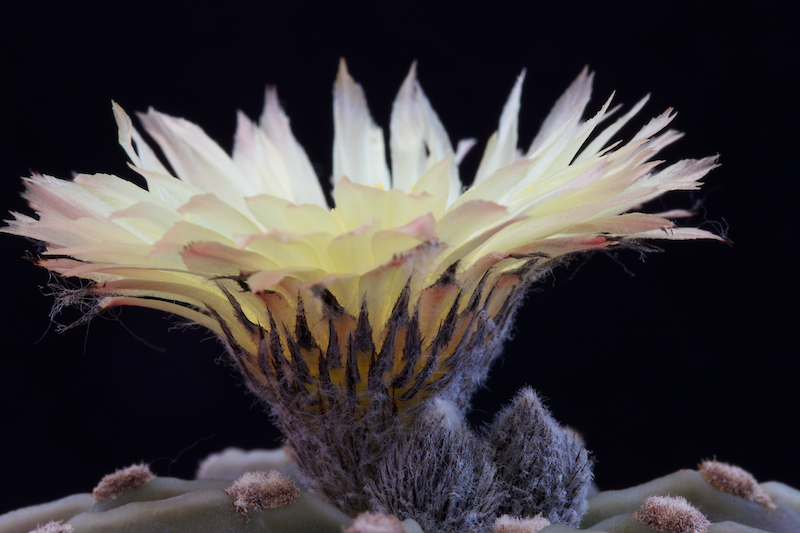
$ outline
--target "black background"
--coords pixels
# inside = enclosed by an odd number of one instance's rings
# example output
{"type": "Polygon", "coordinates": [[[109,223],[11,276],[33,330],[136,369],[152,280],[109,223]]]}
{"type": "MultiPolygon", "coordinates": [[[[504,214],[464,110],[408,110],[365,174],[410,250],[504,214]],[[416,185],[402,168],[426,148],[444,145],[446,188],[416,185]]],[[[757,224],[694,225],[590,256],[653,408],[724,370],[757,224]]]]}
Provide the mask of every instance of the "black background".
{"type": "MultiPolygon", "coordinates": [[[[663,153],[668,160],[720,154],[721,167],[710,174],[700,195],[676,194],[655,207],[688,207],[703,199],[702,215],[689,222],[713,229],[715,221],[736,244],[731,247],[714,242],[668,243],[641,261],[637,253],[599,254],[576,261],[530,295],[517,320],[517,333],[475,404],[472,421],[481,425],[525,383],[538,388],[559,420],[580,430],[597,459],[596,480],[602,488],[623,488],[715,456],[750,469],[760,480],[778,480],[799,486],[796,244],[797,46],[789,13],[767,7],[713,9],[702,3],[563,3],[328,3],[226,2],[212,8],[196,3],[170,2],[167,7],[106,3],[76,7],[35,2],[4,10],[0,27],[0,156],[3,210],[24,210],[19,177],[35,171],[68,178],[73,171],[134,176],[117,141],[109,100],[116,99],[130,114],[150,107],[197,122],[227,150],[231,150],[236,108],[257,119],[266,83],[276,84],[297,136],[322,177],[330,176],[332,134],[331,89],[340,55],[364,88],[374,119],[387,128],[393,99],[413,59],[418,59],[420,81],[453,140],[475,136],[483,141],[464,162],[462,176],[472,176],[517,74],[527,66],[520,121],[520,143],[528,144],[553,103],[586,63],[597,72],[591,114],[615,88],[616,101],[631,105],[649,91],[654,96],[626,135],[671,105],[680,112],[673,126],[688,135],[663,153]]],[[[168,332],[170,322],[155,312],[128,309],[59,335],[48,325],[51,300],[40,293],[48,274],[21,259],[35,244],[4,234],[2,245],[0,393],[0,512],[91,489],[103,474],[143,459],[162,475],[190,476],[200,458],[229,445],[251,448],[276,446],[280,439],[264,411],[223,361],[221,346],[205,331],[168,332]]]]}

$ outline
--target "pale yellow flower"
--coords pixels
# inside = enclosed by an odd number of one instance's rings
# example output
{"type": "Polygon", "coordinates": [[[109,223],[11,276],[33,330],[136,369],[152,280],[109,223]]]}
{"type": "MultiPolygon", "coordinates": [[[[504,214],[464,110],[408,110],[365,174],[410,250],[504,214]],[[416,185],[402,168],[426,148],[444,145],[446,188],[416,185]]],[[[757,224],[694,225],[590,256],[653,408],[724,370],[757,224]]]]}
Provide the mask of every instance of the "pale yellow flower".
{"type": "MultiPolygon", "coordinates": [[[[614,121],[598,127],[614,113],[610,97],[589,120],[581,119],[591,93],[592,76],[585,69],[557,102],[526,152],[518,151],[517,122],[524,73],[515,84],[471,186],[464,191],[457,166],[472,141],[453,145],[411,70],[394,101],[390,126],[391,173],[386,161],[383,130],[372,121],[363,92],[341,63],[334,89],[333,208],[329,207],[308,157],[293,135],[274,89],[267,88],[265,109],[257,126],[240,112],[232,157],[228,155],[195,124],[151,110],[139,117],[146,131],[158,143],[175,175],[161,163],[118,105],[113,104],[121,144],[148,189],[112,175],[80,175],[70,181],[37,174],[27,179],[25,196],[38,216],[18,214],[1,230],[45,242],[39,264],[62,276],[89,279],[88,287],[63,293],[59,303],[91,304],[92,314],[121,304],[153,308],[204,326],[220,336],[251,389],[269,404],[309,487],[351,515],[373,508],[402,509],[414,503],[387,495],[417,490],[396,480],[407,479],[388,462],[419,456],[430,462],[413,466],[423,473],[447,467],[450,455],[468,466],[445,476],[464,503],[463,513],[448,516],[456,529],[492,521],[503,500],[498,489],[517,483],[512,466],[495,467],[485,456],[488,444],[463,428],[463,413],[507,336],[514,313],[529,285],[570,254],[654,239],[722,239],[702,229],[678,227],[662,216],[636,212],[644,203],[672,190],[697,190],[701,178],[716,165],[714,157],[680,161],[657,171],[656,153],[682,136],[666,128],[674,117],[671,109],[656,117],[626,142],[614,141],[620,128],[642,109],[647,97],[614,121]],[[443,455],[427,453],[434,440],[443,455]]],[[[559,430],[553,420],[546,439],[534,445],[558,447],[555,482],[569,499],[529,509],[573,524],[579,516],[592,465],[580,442],[559,430]]],[[[513,420],[537,419],[523,401],[513,420]]],[[[424,521],[425,508],[400,512],[424,521]]]]}
{"type": "Polygon", "coordinates": [[[330,380],[342,388],[320,400],[324,405],[346,389],[363,393],[369,386],[366,375],[377,375],[401,413],[436,391],[463,406],[495,356],[521,294],[534,279],[568,254],[630,243],[638,239],[721,239],[705,230],[677,227],[664,217],[635,211],[644,203],[671,190],[697,190],[701,178],[715,166],[715,159],[683,160],[657,171],[656,153],[682,135],[666,128],[675,115],[669,109],[652,120],[627,142],[612,142],[620,128],[642,109],[647,97],[596,134],[598,127],[613,114],[610,97],[589,120],[581,119],[591,93],[592,76],[585,69],[557,102],[524,155],[518,150],[517,119],[524,74],[518,79],[503,110],[498,129],[489,140],[472,186],[463,191],[457,165],[470,143],[454,147],[411,70],[394,101],[390,127],[391,173],[386,161],[383,130],[372,121],[363,92],[342,63],[334,87],[333,208],[329,208],[310,161],[293,134],[273,88],[267,89],[265,109],[257,126],[240,112],[233,153],[230,157],[195,124],[151,110],[140,116],[144,128],[163,150],[175,176],[159,161],[119,105],[113,104],[121,144],[131,160],[131,167],[148,181],[146,190],[110,174],[80,175],[70,181],[37,174],[27,179],[25,196],[38,217],[17,214],[3,231],[43,241],[48,247],[38,263],[65,277],[75,276],[95,282],[80,295],[96,299],[96,311],[119,305],[148,306],[203,325],[223,338],[254,390],[273,401],[281,378],[274,369],[282,367],[312,396],[330,380]],[[468,373],[458,371],[466,357],[480,364],[468,373]]]}

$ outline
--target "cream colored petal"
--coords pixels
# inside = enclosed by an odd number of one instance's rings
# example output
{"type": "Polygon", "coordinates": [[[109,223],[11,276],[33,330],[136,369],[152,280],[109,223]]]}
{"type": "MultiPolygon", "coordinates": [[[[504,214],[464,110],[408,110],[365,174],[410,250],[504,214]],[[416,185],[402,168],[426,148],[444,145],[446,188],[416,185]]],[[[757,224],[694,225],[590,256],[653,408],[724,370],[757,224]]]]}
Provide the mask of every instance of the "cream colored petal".
{"type": "Polygon", "coordinates": [[[427,156],[424,138],[425,130],[416,90],[416,60],[412,66],[399,91],[393,104],[390,122],[390,148],[392,168],[392,186],[405,192],[409,191],[417,180],[424,172],[427,166],[427,156]]]}
{"type": "Polygon", "coordinates": [[[292,205],[290,201],[270,195],[264,194],[245,198],[245,202],[249,211],[253,216],[265,229],[269,231],[273,230],[292,231],[291,225],[287,221],[284,215],[286,208],[290,205],[292,205]]]}
{"type": "Polygon", "coordinates": [[[450,158],[446,158],[429,168],[414,185],[412,191],[414,195],[428,194],[438,201],[436,208],[433,213],[437,218],[441,217],[448,204],[448,199],[451,193],[451,174],[452,162],[450,158]]]}
{"type": "Polygon", "coordinates": [[[259,292],[272,289],[282,281],[287,275],[285,271],[286,269],[276,269],[274,270],[270,270],[260,271],[250,276],[247,281],[248,285],[253,292],[259,292]]]}
{"type": "Polygon", "coordinates": [[[133,164],[140,167],[144,166],[139,156],[135,150],[132,143],[132,130],[134,129],[130,118],[125,112],[122,107],[112,100],[112,109],[118,128],[118,141],[120,145],[124,150],[133,164]]]}
{"type": "Polygon", "coordinates": [[[457,208],[449,211],[439,222],[439,238],[444,242],[452,246],[458,246],[470,239],[477,232],[487,229],[493,224],[503,219],[508,215],[508,211],[504,206],[484,200],[472,200],[461,205],[457,208]]]}
{"type": "Polygon", "coordinates": [[[82,218],[77,220],[69,222],[67,226],[69,232],[77,235],[83,239],[88,243],[117,242],[121,244],[144,244],[142,240],[114,223],[106,220],[101,221],[91,218],[82,218]]]}
{"type": "Polygon", "coordinates": [[[279,268],[317,269],[336,270],[326,251],[331,240],[331,234],[315,234],[298,236],[294,235],[290,236],[278,231],[263,234],[251,236],[246,242],[241,243],[242,247],[260,254],[277,264],[279,268]]]}
{"type": "Polygon", "coordinates": [[[419,82],[415,81],[415,93],[416,97],[425,127],[424,140],[426,146],[429,153],[426,167],[428,168],[446,158],[454,155],[453,147],[445,128],[437,114],[433,109],[419,82]]]}
{"type": "Polygon", "coordinates": [[[638,140],[650,138],[651,137],[663,129],[675,118],[677,114],[673,112],[673,108],[669,108],[660,115],[650,120],[650,122],[642,128],[637,133],[632,139],[631,142],[638,140]]]}
{"type": "Polygon", "coordinates": [[[326,232],[335,235],[342,233],[343,229],[339,225],[328,209],[314,204],[305,204],[303,205],[288,205],[284,211],[284,217],[291,230],[297,233],[302,234],[321,232],[326,232]]]}
{"type": "Polygon", "coordinates": [[[158,310],[173,315],[181,316],[190,322],[203,326],[219,336],[223,336],[224,333],[219,322],[215,319],[185,306],[169,302],[163,300],[147,299],[135,297],[125,297],[119,296],[104,298],[99,304],[100,308],[103,309],[120,306],[130,306],[146,308],[158,310]]]}
{"type": "Polygon", "coordinates": [[[531,169],[536,162],[523,159],[499,169],[489,177],[467,189],[447,210],[450,211],[469,201],[476,200],[486,200],[501,204],[505,204],[520,184],[524,182],[531,169]]]}
{"type": "Polygon", "coordinates": [[[181,253],[184,264],[193,272],[203,272],[214,275],[236,275],[248,272],[279,268],[276,263],[257,253],[228,246],[216,242],[196,241],[185,247],[181,253]]]}
{"type": "Polygon", "coordinates": [[[646,175],[637,180],[625,190],[610,208],[600,214],[616,214],[638,208],[643,204],[671,190],[697,190],[701,184],[698,180],[705,176],[709,171],[717,167],[716,157],[709,157],[699,160],[684,160],[674,164],[660,172],[646,175]]]}
{"type": "MultiPolygon", "coordinates": [[[[253,294],[263,291],[276,291],[293,303],[296,299],[299,291],[311,290],[311,286],[318,285],[325,286],[337,277],[320,269],[304,268],[291,268],[285,268],[258,272],[249,277],[247,282],[253,294]],[[306,282],[309,286],[303,286],[306,282]]],[[[310,305],[306,310],[310,327],[315,327],[310,316],[313,312],[310,305]]],[[[323,318],[320,314],[319,321],[323,318]]],[[[327,324],[323,327],[327,328],[327,324]]]]}
{"type": "Polygon", "coordinates": [[[257,128],[255,124],[246,117],[240,110],[237,114],[237,127],[234,139],[232,158],[233,162],[248,179],[251,183],[256,184],[260,192],[280,197],[295,202],[295,197],[288,179],[289,174],[284,163],[282,155],[264,133],[257,128]]]}
{"type": "Polygon", "coordinates": [[[380,229],[387,228],[397,228],[405,225],[425,215],[432,214],[441,208],[441,203],[439,199],[427,194],[416,195],[412,194],[405,194],[398,190],[390,190],[386,195],[387,199],[386,203],[387,211],[382,219],[376,219],[379,223],[380,229]]]}
{"type": "Polygon", "coordinates": [[[374,226],[375,230],[391,229],[401,226],[423,215],[436,212],[441,210],[441,200],[427,194],[407,194],[395,189],[387,191],[367,186],[354,184],[345,178],[334,188],[334,196],[336,207],[331,214],[345,231],[354,231],[367,225],[374,226]]]}
{"type": "Polygon", "coordinates": [[[566,228],[596,216],[603,209],[602,205],[589,204],[564,210],[559,210],[543,216],[531,217],[511,227],[507,227],[503,231],[499,232],[482,247],[476,250],[471,257],[472,261],[479,257],[494,252],[506,253],[527,246],[539,240],[559,234],[566,228]]]}
{"type": "MultiPolygon", "coordinates": [[[[7,224],[0,228],[0,233],[6,233],[26,237],[35,240],[45,242],[48,248],[48,252],[52,252],[55,248],[74,245],[84,244],[86,240],[72,232],[68,224],[48,224],[23,214],[15,212],[10,212],[15,220],[3,220],[7,224]]],[[[68,218],[63,220],[68,223],[68,218]]]]}
{"type": "Polygon", "coordinates": [[[614,95],[612,94],[606,101],[596,115],[586,121],[575,131],[575,135],[568,145],[563,148],[558,155],[547,168],[547,173],[553,173],[568,167],[593,131],[596,126],[601,122],[607,113],[614,95]]]}
{"type": "Polygon", "coordinates": [[[140,119],[146,130],[158,143],[178,177],[206,192],[215,194],[223,201],[244,212],[243,197],[257,194],[262,192],[241,173],[230,157],[196,125],[184,119],[170,116],[156,111],[151,108],[147,114],[139,114],[140,119]]]}
{"type": "Polygon", "coordinates": [[[382,217],[385,212],[386,196],[387,191],[368,186],[356,184],[345,176],[334,187],[333,195],[335,206],[331,214],[336,218],[346,231],[354,231],[372,221],[377,217],[382,217]]]}
{"type": "Polygon", "coordinates": [[[709,172],[720,165],[716,164],[717,158],[713,156],[698,160],[690,159],[682,160],[667,167],[661,171],[648,176],[635,183],[633,187],[654,187],[664,191],[669,190],[694,190],[700,187],[700,180],[709,172]]]}
{"type": "MultiPolygon", "coordinates": [[[[161,300],[183,302],[201,309],[210,308],[226,319],[227,325],[240,339],[247,339],[247,333],[242,325],[235,317],[227,297],[218,287],[216,282],[207,282],[203,285],[198,283],[174,282],[159,280],[145,280],[132,279],[112,281],[95,289],[99,294],[106,293],[113,297],[144,297],[157,298],[161,300]]],[[[241,297],[234,295],[241,304],[246,302],[241,297]]],[[[178,315],[182,314],[179,309],[175,311],[178,315]]]]}
{"type": "Polygon", "coordinates": [[[410,236],[420,242],[432,242],[438,240],[438,226],[436,218],[431,213],[427,213],[401,226],[395,228],[389,231],[410,236]]]}
{"type": "Polygon", "coordinates": [[[651,138],[640,146],[639,150],[650,150],[652,154],[648,157],[652,157],[665,147],[682,138],[684,134],[676,130],[670,129],[661,134],[651,138]]]}
{"type": "Polygon", "coordinates": [[[40,265],[60,273],[63,277],[81,277],[102,282],[103,286],[96,286],[91,289],[96,292],[111,291],[107,288],[109,283],[115,283],[127,280],[135,285],[144,281],[167,282],[191,288],[208,289],[202,284],[206,281],[200,276],[187,272],[183,263],[174,268],[161,263],[157,266],[113,263],[88,263],[62,257],[55,259],[44,259],[39,262],[40,265]]]}
{"type": "MultiPolygon", "coordinates": [[[[587,191],[589,187],[599,181],[605,174],[609,165],[608,161],[601,159],[588,168],[574,175],[568,170],[567,179],[554,181],[561,184],[553,189],[541,191],[537,194],[527,194],[528,202],[522,201],[514,207],[514,212],[520,212],[530,215],[538,216],[545,213],[569,208],[580,204],[572,200],[572,195],[587,191]]],[[[524,190],[519,192],[522,197],[524,190]]],[[[543,185],[540,189],[546,189],[543,185]]]]}
{"type": "Polygon", "coordinates": [[[682,209],[672,209],[662,212],[654,213],[651,215],[669,219],[682,218],[694,216],[696,213],[693,211],[682,209]]]}
{"type": "Polygon", "coordinates": [[[422,239],[415,238],[414,236],[401,232],[389,230],[375,232],[371,239],[371,249],[374,260],[373,267],[375,264],[379,265],[388,263],[403,253],[420,245],[422,239]]]}
{"type": "Polygon", "coordinates": [[[334,87],[334,117],[333,184],[337,184],[345,175],[354,183],[367,185],[375,187],[380,186],[387,190],[391,187],[389,173],[385,158],[385,145],[382,131],[371,118],[363,91],[348,73],[344,58],[340,62],[338,75],[334,87]]]}
{"type": "Polygon", "coordinates": [[[526,72],[523,70],[515,84],[501,114],[498,131],[489,139],[473,183],[479,183],[499,169],[514,162],[518,138],[518,117],[520,106],[521,91],[526,72]]]}
{"type": "MultiPolygon", "coordinates": [[[[412,297],[420,293],[423,287],[432,283],[431,279],[434,259],[446,245],[434,243],[424,243],[402,254],[386,264],[381,265],[360,276],[358,280],[358,294],[365,296],[371,323],[385,324],[401,292],[410,280],[412,297]]],[[[376,328],[375,334],[383,333],[376,328]]]]}
{"type": "Polygon", "coordinates": [[[361,230],[353,231],[334,238],[327,247],[327,254],[333,263],[333,272],[348,273],[362,273],[377,265],[372,248],[372,237],[374,233],[369,227],[361,230]]]}
{"type": "Polygon", "coordinates": [[[528,218],[524,216],[519,216],[508,219],[480,233],[465,243],[454,249],[449,248],[440,250],[440,255],[437,259],[436,271],[428,275],[429,280],[436,279],[446,269],[455,263],[461,261],[464,268],[471,266],[474,262],[482,256],[492,252],[495,249],[489,249],[484,254],[475,251],[489,248],[487,243],[492,243],[495,237],[502,232],[510,227],[512,232],[520,224],[528,218]]]}
{"type": "Polygon", "coordinates": [[[663,230],[652,230],[630,235],[629,238],[640,239],[655,239],[678,240],[713,239],[723,242],[728,242],[725,238],[705,230],[697,228],[692,228],[675,227],[663,230]]]}
{"type": "Polygon", "coordinates": [[[581,233],[589,234],[594,233],[604,233],[612,235],[629,235],[654,230],[668,230],[676,227],[670,220],[656,216],[642,213],[630,213],[617,216],[595,218],[590,220],[567,227],[561,232],[566,234],[581,233]]]}
{"type": "Polygon", "coordinates": [[[529,254],[536,253],[545,254],[551,258],[556,258],[560,256],[576,252],[605,248],[617,244],[617,241],[605,237],[601,235],[578,235],[576,236],[558,237],[534,241],[520,246],[504,254],[529,254]]]}
{"type": "Polygon", "coordinates": [[[100,272],[102,268],[95,270],[96,264],[87,263],[70,258],[64,257],[59,257],[52,259],[40,259],[36,264],[58,273],[64,277],[82,277],[88,279],[93,279],[92,273],[100,272]]]}
{"type": "Polygon", "coordinates": [[[553,134],[563,128],[576,128],[585,107],[591,97],[594,73],[589,73],[587,65],[558,100],[544,121],[539,131],[533,141],[527,153],[528,157],[532,155],[544,145],[553,134]]]}
{"type": "Polygon", "coordinates": [[[180,254],[185,246],[197,241],[204,241],[217,242],[233,248],[237,247],[236,243],[232,240],[217,232],[199,225],[187,221],[181,220],[173,225],[164,235],[161,239],[152,246],[151,256],[157,258],[163,258],[164,261],[181,261],[180,254]]]}
{"type": "Polygon", "coordinates": [[[181,220],[180,215],[173,209],[160,203],[156,203],[149,201],[140,201],[127,208],[116,211],[107,218],[119,225],[144,241],[151,244],[157,241],[174,224],[181,220]]]}
{"type": "Polygon", "coordinates": [[[542,200],[530,204],[522,211],[535,217],[584,205],[601,205],[610,212],[606,213],[616,215],[629,210],[626,206],[634,198],[641,198],[645,194],[641,190],[635,191],[629,188],[630,184],[648,173],[659,162],[651,162],[641,166],[630,169],[624,169],[618,172],[608,172],[607,160],[601,160],[597,165],[579,177],[554,190],[542,195],[542,200]]]}
{"type": "Polygon", "coordinates": [[[113,211],[126,208],[140,201],[159,202],[159,199],[144,189],[128,181],[112,175],[102,174],[89,175],[85,174],[78,174],[72,182],[78,185],[104,203],[113,211]]]}
{"type": "Polygon", "coordinates": [[[627,113],[618,119],[611,125],[605,128],[589,145],[582,149],[576,161],[580,161],[589,157],[599,152],[625,124],[642,109],[649,99],[649,94],[643,98],[627,113]]]}
{"type": "MultiPolygon", "coordinates": [[[[392,187],[406,192],[410,191],[416,182],[424,172],[444,159],[454,155],[453,147],[444,127],[429,102],[416,78],[416,62],[414,62],[401,88],[393,105],[390,127],[390,142],[392,166],[392,187]]],[[[448,179],[452,181],[449,188],[457,193],[461,186],[458,176],[458,171],[455,162],[448,179]]]]}
{"type": "MultiPolygon", "coordinates": [[[[421,107],[427,128],[425,141],[428,151],[427,170],[445,160],[449,160],[448,172],[449,186],[447,205],[452,204],[461,192],[462,186],[458,166],[459,161],[454,152],[448,135],[438,116],[434,111],[422,90],[421,86],[416,83],[421,107]]],[[[467,144],[459,144],[459,148],[463,151],[461,158],[471,146],[468,139],[467,144]]]]}
{"type": "Polygon", "coordinates": [[[576,110],[572,120],[566,121],[562,124],[562,127],[553,132],[535,152],[527,154],[525,158],[533,161],[532,168],[525,180],[526,183],[531,183],[539,180],[547,176],[547,171],[555,161],[572,141],[579,127],[577,122],[584,108],[581,108],[576,110]]]}
{"type": "MultiPolygon", "coordinates": [[[[155,260],[149,257],[152,247],[148,244],[138,244],[127,242],[117,242],[108,240],[106,241],[89,243],[73,246],[68,246],[59,250],[60,254],[70,256],[85,262],[98,263],[108,263],[127,264],[141,266],[170,266],[162,260],[155,260]]],[[[179,262],[175,262],[172,266],[181,266],[179,262]]]]}
{"type": "Polygon", "coordinates": [[[138,132],[133,126],[130,118],[118,104],[112,100],[112,108],[118,128],[118,139],[119,143],[125,151],[132,163],[136,166],[147,170],[169,175],[169,173],[146,142],[142,138],[138,132]],[[134,150],[133,141],[136,145],[134,150]]]}
{"type": "Polygon", "coordinates": [[[219,199],[215,194],[204,194],[191,197],[189,201],[177,210],[184,220],[207,228],[223,235],[232,240],[236,234],[257,234],[264,231],[240,211],[219,199]]]}
{"type": "Polygon", "coordinates": [[[24,178],[26,189],[22,195],[28,202],[31,208],[38,212],[57,214],[67,219],[75,220],[85,217],[100,219],[110,214],[113,210],[110,206],[73,181],[63,180],[51,176],[41,175],[35,175],[29,178],[24,178]]]}
{"type": "Polygon", "coordinates": [[[265,97],[265,106],[259,122],[259,128],[276,148],[281,155],[287,172],[296,203],[301,204],[309,203],[327,208],[327,203],[319,180],[305,151],[292,134],[289,119],[281,107],[278,100],[277,91],[274,87],[267,87],[265,97]]]}
{"type": "Polygon", "coordinates": [[[188,202],[191,197],[206,192],[171,175],[147,170],[136,166],[130,165],[132,169],[146,179],[148,187],[148,191],[173,208],[177,208],[188,202]]]}
{"type": "Polygon", "coordinates": [[[464,158],[469,152],[477,143],[477,139],[473,138],[468,138],[459,140],[455,151],[454,160],[456,165],[460,165],[464,158]]]}

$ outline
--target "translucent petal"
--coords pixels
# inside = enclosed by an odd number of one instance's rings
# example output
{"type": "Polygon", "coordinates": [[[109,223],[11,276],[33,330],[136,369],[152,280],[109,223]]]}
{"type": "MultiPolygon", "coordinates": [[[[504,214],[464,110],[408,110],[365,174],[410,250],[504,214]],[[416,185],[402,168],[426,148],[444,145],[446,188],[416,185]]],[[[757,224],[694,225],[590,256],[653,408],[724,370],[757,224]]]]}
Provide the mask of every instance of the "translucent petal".
{"type": "Polygon", "coordinates": [[[449,157],[435,164],[423,174],[421,178],[414,185],[412,191],[414,195],[428,194],[437,200],[437,204],[432,212],[437,218],[441,216],[448,204],[449,198],[451,194],[451,184],[452,162],[449,157]]]}
{"type": "Polygon", "coordinates": [[[108,218],[144,241],[151,244],[156,242],[171,226],[181,220],[180,216],[175,210],[158,203],[150,201],[140,201],[126,208],[113,212],[108,218]]]}
{"type": "Polygon", "coordinates": [[[191,271],[207,273],[211,275],[235,275],[250,272],[278,268],[277,264],[261,254],[224,245],[218,242],[196,241],[185,247],[181,253],[184,263],[191,271]]]}
{"type": "Polygon", "coordinates": [[[320,206],[313,204],[305,204],[303,205],[288,205],[284,210],[284,217],[291,230],[297,233],[302,234],[321,232],[327,232],[335,235],[341,233],[342,229],[336,220],[331,214],[329,210],[320,206]]]}
{"type": "Polygon", "coordinates": [[[489,139],[476,175],[474,182],[479,183],[500,168],[511,164],[515,159],[518,136],[518,118],[522,86],[526,73],[523,69],[515,84],[501,114],[498,131],[489,139]]]}
{"type": "Polygon", "coordinates": [[[591,97],[594,73],[589,73],[587,65],[557,101],[546,118],[525,156],[529,157],[545,145],[552,135],[561,129],[576,128],[585,107],[591,97]]]}
{"type": "Polygon", "coordinates": [[[333,181],[336,185],[346,175],[353,183],[369,185],[375,187],[380,186],[387,190],[391,187],[389,173],[385,158],[385,145],[382,131],[371,118],[363,91],[348,73],[344,58],[340,62],[339,71],[334,87],[334,119],[333,181]]]}
{"type": "Polygon", "coordinates": [[[457,246],[467,241],[477,232],[484,230],[493,224],[503,219],[508,215],[508,211],[504,206],[484,200],[473,200],[462,204],[457,208],[449,211],[439,222],[439,238],[452,246],[457,246]]]}
{"type": "Polygon", "coordinates": [[[258,253],[276,263],[279,268],[322,268],[327,270],[336,271],[333,263],[325,252],[331,240],[331,235],[323,233],[299,236],[291,235],[278,231],[272,231],[264,234],[250,236],[241,246],[258,253]]]}
{"type": "Polygon", "coordinates": [[[623,126],[634,116],[639,112],[649,99],[649,94],[643,98],[627,113],[618,119],[611,125],[607,127],[587,146],[583,149],[577,159],[578,162],[593,155],[600,151],[623,126]]]}
{"type": "Polygon", "coordinates": [[[227,154],[196,125],[186,120],[157,112],[151,108],[147,114],[138,115],[147,132],[156,140],[178,176],[184,181],[197,187],[207,193],[214,193],[222,200],[241,211],[245,211],[243,197],[262,193],[256,185],[245,177],[227,154]]]}
{"type": "Polygon", "coordinates": [[[267,138],[278,150],[283,160],[296,203],[301,204],[308,203],[327,208],[327,203],[318,178],[305,151],[295,138],[291,130],[289,120],[279,103],[276,88],[267,86],[265,97],[265,106],[259,122],[259,128],[265,134],[267,138]]]}
{"type": "Polygon", "coordinates": [[[199,194],[203,194],[204,191],[168,174],[143,169],[132,165],[131,168],[146,179],[148,187],[148,191],[156,197],[174,208],[176,208],[188,202],[191,197],[199,194]]]}
{"type": "MultiPolygon", "coordinates": [[[[435,113],[416,78],[416,62],[414,62],[393,104],[390,126],[390,142],[392,165],[392,187],[408,192],[424,172],[447,157],[454,155],[451,142],[437,114],[435,113]]],[[[458,180],[456,168],[451,179],[458,180]]],[[[460,181],[454,185],[460,189],[460,181]]]]}
{"type": "Polygon", "coordinates": [[[245,202],[248,210],[259,223],[268,231],[276,229],[286,231],[292,231],[292,228],[285,218],[284,213],[287,207],[292,204],[289,200],[265,194],[245,198],[245,202]]]}
{"type": "Polygon", "coordinates": [[[251,183],[258,184],[258,191],[296,202],[295,196],[289,181],[289,175],[281,155],[276,146],[239,110],[237,114],[237,127],[234,142],[232,157],[233,162],[248,179],[251,183]]]}
{"type": "Polygon", "coordinates": [[[191,197],[189,201],[177,210],[182,216],[183,220],[211,229],[233,240],[236,234],[254,234],[262,232],[262,228],[248,218],[247,213],[243,213],[221,200],[214,194],[204,194],[191,197]]]}
{"type": "Polygon", "coordinates": [[[142,138],[133,126],[130,118],[118,104],[112,100],[112,108],[116,122],[118,126],[118,140],[133,164],[146,170],[165,174],[169,173],[146,142],[142,138]],[[132,142],[136,143],[135,150],[132,142]]]}

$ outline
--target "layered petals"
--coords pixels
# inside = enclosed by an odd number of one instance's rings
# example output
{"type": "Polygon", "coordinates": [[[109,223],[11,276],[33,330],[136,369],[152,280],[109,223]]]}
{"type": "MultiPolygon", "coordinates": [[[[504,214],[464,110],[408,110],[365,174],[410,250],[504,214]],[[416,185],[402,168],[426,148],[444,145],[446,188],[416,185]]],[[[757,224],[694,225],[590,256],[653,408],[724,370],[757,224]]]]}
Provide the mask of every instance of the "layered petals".
{"type": "Polygon", "coordinates": [[[519,150],[518,121],[525,71],[519,76],[502,111],[497,130],[489,139],[473,185],[463,192],[457,164],[473,141],[461,141],[456,150],[417,79],[413,64],[392,106],[388,168],[383,130],[373,121],[363,92],[342,60],[334,87],[333,208],[329,207],[307,155],[293,135],[274,88],[267,88],[264,111],[257,124],[240,112],[231,157],[193,123],[152,110],[138,117],[167,160],[161,163],[120,106],[112,104],[121,143],[134,170],[148,182],[145,190],[113,175],[81,175],[70,181],[39,175],[25,178],[27,199],[36,217],[15,213],[3,231],[45,242],[40,264],[64,276],[77,276],[96,282],[82,291],[98,310],[123,304],[160,309],[210,328],[225,339],[251,386],[278,403],[282,377],[271,374],[282,368],[309,395],[321,394],[322,403],[346,402],[348,391],[359,394],[380,382],[397,402],[413,410],[437,390],[457,399],[482,380],[524,289],[563,257],[578,252],[633,243],[637,239],[723,239],[702,229],[677,227],[669,218],[635,211],[667,191],[698,189],[701,179],[716,166],[715,158],[679,161],[660,169],[657,153],[682,135],[667,128],[676,114],[667,109],[626,142],[615,136],[647,103],[647,96],[613,122],[606,122],[616,111],[610,97],[591,118],[582,119],[591,94],[593,74],[585,68],[553,107],[526,153],[519,150]],[[466,351],[483,354],[467,365],[466,351]]]}

